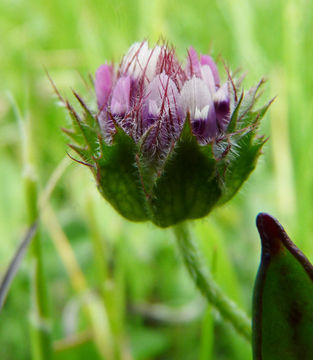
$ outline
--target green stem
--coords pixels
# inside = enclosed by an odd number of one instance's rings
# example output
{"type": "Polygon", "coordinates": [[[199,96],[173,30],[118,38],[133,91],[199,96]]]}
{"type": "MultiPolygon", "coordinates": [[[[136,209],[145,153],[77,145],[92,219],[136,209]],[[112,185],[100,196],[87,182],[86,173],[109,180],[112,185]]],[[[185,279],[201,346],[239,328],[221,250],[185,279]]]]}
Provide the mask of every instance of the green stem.
{"type": "MultiPolygon", "coordinates": [[[[31,317],[30,322],[32,346],[32,360],[50,360],[52,357],[52,347],[50,331],[49,314],[49,310],[47,298],[47,292],[44,272],[40,231],[38,230],[32,241],[30,248],[31,278],[31,317]]],[[[29,168],[24,178],[25,184],[25,190],[29,225],[33,223],[37,220],[39,215],[37,205],[38,196],[37,187],[37,182],[32,171],[29,168]]]]}
{"type": "Polygon", "coordinates": [[[236,304],[229,299],[215,282],[208,270],[203,263],[198,248],[189,233],[186,223],[182,223],[175,226],[174,230],[177,240],[178,246],[186,266],[193,280],[198,288],[207,299],[220,313],[223,318],[231,323],[238,333],[242,335],[246,340],[251,341],[251,321],[243,311],[238,308],[236,304]]]}

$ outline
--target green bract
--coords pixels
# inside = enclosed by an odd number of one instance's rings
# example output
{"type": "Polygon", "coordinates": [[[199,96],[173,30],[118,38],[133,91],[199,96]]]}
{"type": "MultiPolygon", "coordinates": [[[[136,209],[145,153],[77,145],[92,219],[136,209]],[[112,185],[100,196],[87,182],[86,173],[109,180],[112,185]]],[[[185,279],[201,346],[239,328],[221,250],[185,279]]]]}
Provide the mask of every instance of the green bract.
{"type": "Polygon", "coordinates": [[[290,239],[278,221],[267,214],[261,213],[256,220],[262,243],[262,253],[261,262],[255,284],[253,300],[253,360],[311,360],[313,356],[313,308],[312,304],[313,292],[313,267],[305,256],[290,239]]]}

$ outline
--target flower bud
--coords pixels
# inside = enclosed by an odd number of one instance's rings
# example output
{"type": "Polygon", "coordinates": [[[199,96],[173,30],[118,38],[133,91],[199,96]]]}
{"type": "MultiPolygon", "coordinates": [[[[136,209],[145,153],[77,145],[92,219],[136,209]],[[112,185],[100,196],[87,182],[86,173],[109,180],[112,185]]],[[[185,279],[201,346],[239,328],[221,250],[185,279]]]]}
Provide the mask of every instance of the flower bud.
{"type": "Polygon", "coordinates": [[[104,64],[96,71],[95,86],[98,112],[91,111],[76,93],[84,113],[78,114],[71,105],[66,104],[73,120],[73,130],[64,130],[75,143],[70,145],[90,168],[94,175],[100,192],[122,216],[133,221],[150,221],[161,227],[167,227],[188,219],[196,219],[207,215],[213,208],[230,200],[239,189],[254,168],[264,142],[264,138],[257,135],[258,126],[271,101],[256,111],[253,107],[262,81],[245,94],[240,89],[240,82],[232,78],[227,68],[227,80],[221,85],[217,65],[209,55],[198,55],[192,47],[188,51],[185,65],[179,62],[174,49],[162,44],[150,49],[147,42],[133,44],[118,66],[104,64]]]}

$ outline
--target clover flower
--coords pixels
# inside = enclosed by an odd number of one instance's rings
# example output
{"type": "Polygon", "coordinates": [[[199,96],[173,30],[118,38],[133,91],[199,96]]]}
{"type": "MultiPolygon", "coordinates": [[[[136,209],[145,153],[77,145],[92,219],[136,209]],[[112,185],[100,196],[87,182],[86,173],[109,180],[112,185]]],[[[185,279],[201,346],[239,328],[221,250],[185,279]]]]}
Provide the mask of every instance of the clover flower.
{"type": "Polygon", "coordinates": [[[189,48],[186,66],[185,70],[176,57],[174,49],[159,45],[150,49],[146,41],[131,46],[115,73],[112,65],[102,65],[96,72],[95,86],[99,110],[99,123],[106,137],[110,139],[115,131],[115,125],[119,126],[137,142],[148,132],[145,149],[148,153],[160,155],[166,153],[172,142],[178,139],[187,115],[189,115],[193,134],[197,136],[199,142],[204,143],[216,137],[225,127],[229,119],[230,111],[230,101],[227,82],[221,87],[217,68],[211,57],[207,55],[201,55],[199,60],[195,49],[189,48]]]}
{"type": "Polygon", "coordinates": [[[263,138],[256,135],[258,124],[269,106],[270,102],[256,111],[252,109],[263,79],[245,95],[240,89],[241,81],[232,78],[227,68],[225,82],[221,83],[219,72],[213,59],[208,55],[199,55],[192,47],[188,50],[185,65],[178,60],[174,48],[161,44],[151,48],[144,42],[132,45],[118,66],[106,63],[98,68],[95,77],[95,88],[98,110],[92,112],[79,95],[75,93],[83,109],[83,114],[79,114],[67,101],[66,105],[73,120],[73,130],[64,130],[76,144],[69,144],[92,170],[101,193],[121,215],[132,221],[151,221],[161,227],[171,226],[183,220],[200,218],[208,214],[213,208],[226,202],[235,194],[254,168],[264,142],[263,138]]]}

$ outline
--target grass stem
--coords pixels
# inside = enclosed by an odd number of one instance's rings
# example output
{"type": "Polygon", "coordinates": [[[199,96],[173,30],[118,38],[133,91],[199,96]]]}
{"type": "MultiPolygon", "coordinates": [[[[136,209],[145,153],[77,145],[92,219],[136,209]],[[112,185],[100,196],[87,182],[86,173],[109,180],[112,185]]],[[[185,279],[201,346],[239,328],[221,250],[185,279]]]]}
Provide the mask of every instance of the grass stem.
{"type": "MultiPolygon", "coordinates": [[[[44,274],[44,264],[42,252],[42,240],[40,230],[38,230],[34,237],[30,246],[30,254],[31,272],[30,277],[31,306],[30,329],[31,333],[32,359],[35,360],[48,360],[52,359],[52,346],[51,337],[50,318],[47,292],[45,275],[44,274]]],[[[29,224],[33,224],[38,219],[39,215],[37,205],[38,196],[37,181],[35,177],[34,172],[28,164],[28,168],[24,178],[26,201],[29,224]]]]}

